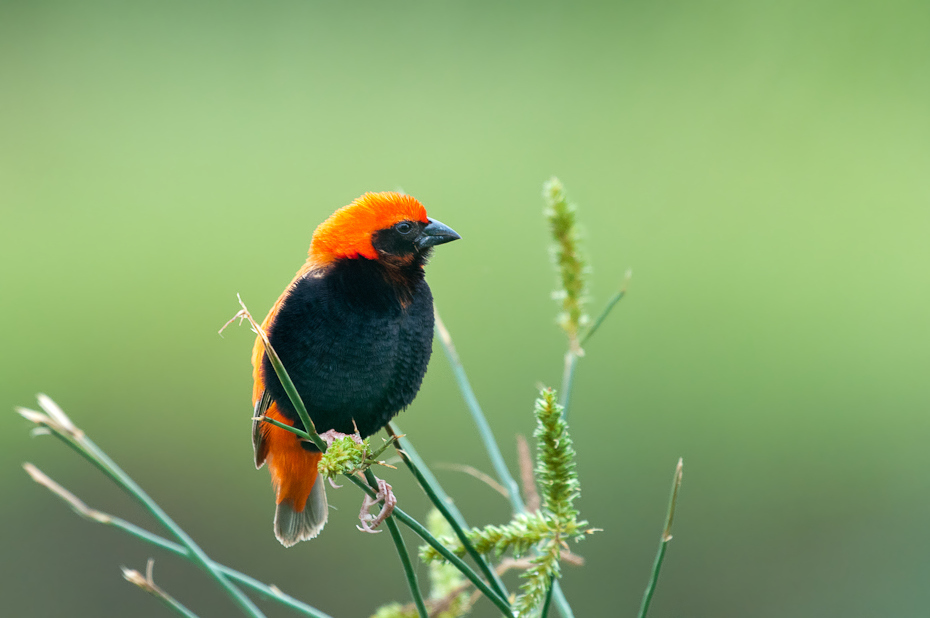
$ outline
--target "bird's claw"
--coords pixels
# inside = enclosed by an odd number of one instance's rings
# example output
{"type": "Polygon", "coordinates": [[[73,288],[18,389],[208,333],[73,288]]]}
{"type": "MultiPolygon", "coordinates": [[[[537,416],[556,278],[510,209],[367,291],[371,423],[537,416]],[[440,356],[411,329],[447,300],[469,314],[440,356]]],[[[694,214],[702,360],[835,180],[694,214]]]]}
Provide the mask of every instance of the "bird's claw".
{"type": "Polygon", "coordinates": [[[378,491],[374,498],[365,495],[359,516],[361,523],[357,528],[361,531],[374,534],[382,531],[375,529],[390,516],[396,506],[397,500],[393,492],[390,484],[383,480],[377,478],[378,491]],[[369,512],[370,508],[383,500],[383,506],[378,514],[374,515],[369,512]]]}
{"type": "Polygon", "coordinates": [[[337,440],[347,437],[351,438],[357,445],[362,445],[363,441],[360,435],[357,431],[353,434],[345,434],[332,429],[318,435],[327,443],[327,446],[331,446],[337,440]]]}

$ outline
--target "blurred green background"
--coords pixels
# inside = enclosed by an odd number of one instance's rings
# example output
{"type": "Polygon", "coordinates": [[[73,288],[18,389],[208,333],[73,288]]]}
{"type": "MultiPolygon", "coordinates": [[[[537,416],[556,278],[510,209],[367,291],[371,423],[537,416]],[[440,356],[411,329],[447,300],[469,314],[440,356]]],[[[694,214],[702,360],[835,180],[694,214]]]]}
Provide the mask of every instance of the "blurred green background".
{"type": "MultiPolygon", "coordinates": [[[[236,292],[262,316],[303,261],[314,226],[364,191],[404,188],[464,238],[437,251],[427,278],[509,462],[515,462],[514,434],[529,432],[536,383],[558,384],[565,342],[557,326],[540,184],[557,173],[579,206],[592,273],[592,312],[597,312],[632,266],[632,291],[589,345],[578,370],[571,421],[582,484],[581,512],[605,532],[577,547],[588,565],[565,568],[564,587],[579,616],[635,616],[657,543],[674,463],[683,455],[686,469],[675,530],[651,616],[925,616],[930,599],[928,475],[930,296],[930,6],[925,2],[620,2],[608,4],[536,2],[191,3],[169,2],[1,3],[0,8],[0,305],[4,350],[0,364],[0,613],[5,616],[164,616],[159,603],[120,579],[119,564],[140,568],[155,555],[157,581],[202,616],[234,615],[235,610],[195,568],[113,530],[82,521],[22,473],[20,462],[30,460],[95,506],[154,528],[153,522],[97,472],[52,438],[29,439],[29,425],[10,411],[46,391],[218,560],[276,584],[339,618],[365,616],[384,601],[409,598],[389,537],[355,531],[359,494],[351,488],[328,492],[336,510],[321,538],[285,551],[272,536],[273,501],[266,470],[254,471],[249,439],[251,334],[244,328],[216,331],[237,310],[236,292]]],[[[443,355],[437,350],[418,400],[398,419],[428,462],[466,463],[491,471],[443,355]]],[[[473,525],[506,520],[507,502],[472,477],[436,470],[473,525]]],[[[404,472],[384,472],[407,509],[422,516],[427,503],[404,472]]],[[[271,616],[293,615],[263,603],[271,616]]],[[[486,603],[475,615],[496,615],[486,603]]]]}

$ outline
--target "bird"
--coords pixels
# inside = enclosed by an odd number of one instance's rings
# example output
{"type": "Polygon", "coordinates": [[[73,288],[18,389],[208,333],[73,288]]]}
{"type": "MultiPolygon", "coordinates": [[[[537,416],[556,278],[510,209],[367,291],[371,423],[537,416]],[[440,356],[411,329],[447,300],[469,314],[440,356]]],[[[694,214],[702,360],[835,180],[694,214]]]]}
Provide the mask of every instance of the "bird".
{"type": "MultiPolygon", "coordinates": [[[[428,216],[423,205],[411,196],[396,192],[366,193],[333,213],[313,233],[307,259],[263,321],[262,328],[296,388],[317,431],[371,436],[413,401],[421,385],[431,355],[434,324],[433,298],[423,272],[434,247],[461,238],[453,229],[428,216]]],[[[300,429],[305,429],[274,370],[258,336],[252,352],[254,414],[252,438],[256,469],[268,463],[276,500],[274,535],[286,548],[318,536],[327,521],[328,507],[323,479],[318,476],[317,466],[322,454],[316,446],[293,433],[260,420],[264,416],[300,429]]]]}

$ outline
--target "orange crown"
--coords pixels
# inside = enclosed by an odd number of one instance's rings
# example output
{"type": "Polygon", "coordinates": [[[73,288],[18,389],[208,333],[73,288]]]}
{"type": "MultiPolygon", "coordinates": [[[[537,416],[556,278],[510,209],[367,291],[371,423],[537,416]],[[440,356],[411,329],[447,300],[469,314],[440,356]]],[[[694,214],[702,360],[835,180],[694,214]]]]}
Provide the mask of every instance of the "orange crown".
{"type": "Polygon", "coordinates": [[[382,192],[378,193],[366,193],[348,205],[339,209],[317,227],[313,235],[309,253],[309,261],[318,267],[340,258],[364,257],[370,259],[377,259],[378,255],[372,244],[372,235],[379,230],[388,228],[401,221],[406,220],[428,223],[426,211],[422,204],[411,196],[394,192],[382,192]]]}

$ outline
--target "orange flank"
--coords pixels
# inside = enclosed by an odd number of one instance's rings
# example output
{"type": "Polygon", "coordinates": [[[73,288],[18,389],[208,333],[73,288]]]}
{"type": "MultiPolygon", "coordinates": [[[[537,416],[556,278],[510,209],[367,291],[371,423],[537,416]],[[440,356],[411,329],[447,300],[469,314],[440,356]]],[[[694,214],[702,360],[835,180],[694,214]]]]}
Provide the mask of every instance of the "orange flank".
{"type": "MultiPolygon", "coordinates": [[[[276,493],[276,505],[286,501],[294,512],[299,513],[303,511],[318,475],[317,465],[323,453],[308,451],[302,447],[300,439],[292,433],[268,423],[263,423],[262,431],[264,444],[267,445],[267,461],[276,493]]],[[[266,412],[266,416],[289,425],[294,424],[279,412],[273,403],[266,412]]]]}

